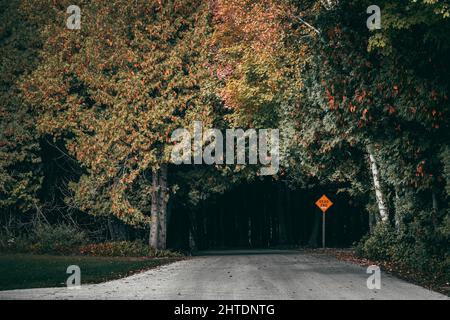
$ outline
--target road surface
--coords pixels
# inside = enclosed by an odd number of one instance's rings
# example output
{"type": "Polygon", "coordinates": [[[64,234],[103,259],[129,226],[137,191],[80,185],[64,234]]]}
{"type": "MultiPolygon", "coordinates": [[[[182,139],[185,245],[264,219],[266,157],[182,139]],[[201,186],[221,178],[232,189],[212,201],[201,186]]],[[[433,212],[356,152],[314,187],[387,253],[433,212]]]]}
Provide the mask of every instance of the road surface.
{"type": "Polygon", "coordinates": [[[366,283],[369,276],[366,272],[366,268],[347,262],[343,262],[324,254],[289,251],[265,251],[239,252],[235,251],[230,254],[211,253],[157,268],[122,279],[94,285],[84,285],[78,290],[58,288],[17,290],[0,292],[0,299],[167,299],[276,299],[448,299],[448,297],[398,279],[382,272],[381,279],[381,290],[369,290],[366,283]]]}

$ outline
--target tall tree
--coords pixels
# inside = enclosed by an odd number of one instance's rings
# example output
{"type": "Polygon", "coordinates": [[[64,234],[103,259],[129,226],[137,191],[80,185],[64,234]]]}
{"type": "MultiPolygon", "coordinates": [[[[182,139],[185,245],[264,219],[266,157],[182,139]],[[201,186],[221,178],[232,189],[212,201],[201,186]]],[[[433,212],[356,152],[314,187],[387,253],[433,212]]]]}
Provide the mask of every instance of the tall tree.
{"type": "Polygon", "coordinates": [[[438,27],[448,29],[448,20],[430,9],[424,16],[419,11],[430,6],[426,3],[415,4],[405,1],[416,17],[435,15],[432,20],[416,19],[417,25],[413,27],[407,23],[404,30],[407,34],[397,35],[390,30],[384,31],[388,37],[397,37],[390,48],[383,45],[381,50],[376,49],[374,40],[366,26],[366,12],[369,2],[341,1],[330,10],[322,9],[313,23],[321,34],[311,47],[311,62],[304,77],[307,78],[305,87],[306,105],[316,106],[316,111],[311,107],[300,113],[298,118],[304,148],[303,157],[310,168],[330,167],[335,174],[328,173],[331,178],[342,177],[353,185],[353,189],[363,191],[366,182],[356,178],[362,174],[351,169],[361,168],[362,155],[366,153],[365,159],[370,159],[373,185],[379,209],[380,220],[386,221],[388,192],[391,188],[404,190],[414,188],[431,191],[433,181],[439,181],[442,173],[437,160],[441,144],[447,140],[448,115],[448,82],[444,73],[439,70],[448,70],[442,58],[449,49],[444,40],[448,35],[439,33],[431,38],[430,32],[438,27]],[[432,55],[437,60],[431,60],[431,69],[421,57],[428,56],[429,39],[438,45],[432,55]],[[423,40],[417,51],[411,51],[411,42],[419,30],[423,40]]]}
{"type": "Polygon", "coordinates": [[[169,193],[167,181],[171,147],[170,134],[178,127],[190,127],[192,120],[201,120],[205,123],[210,122],[211,108],[200,91],[203,79],[209,74],[206,62],[207,54],[205,50],[209,33],[209,10],[207,1],[135,1],[116,0],[110,1],[82,2],[81,7],[81,30],[65,29],[66,8],[71,4],[67,1],[49,5],[57,14],[57,20],[46,29],[48,39],[44,45],[42,63],[23,84],[23,94],[29,103],[35,105],[40,114],[38,125],[40,130],[65,139],[68,150],[82,165],[86,172],[79,182],[72,184],[75,199],[81,208],[93,214],[104,214],[107,210],[130,225],[151,226],[150,245],[156,248],[164,248],[167,228],[166,210],[169,193]],[[106,203],[98,205],[102,198],[106,203]]]}
{"type": "Polygon", "coordinates": [[[5,214],[10,212],[17,216],[21,213],[40,210],[40,204],[38,193],[43,179],[40,153],[39,138],[35,121],[35,113],[32,109],[30,104],[23,100],[20,94],[20,81],[35,69],[38,62],[38,54],[43,41],[39,33],[45,21],[45,17],[51,17],[51,13],[46,6],[40,3],[33,5],[25,1],[2,1],[0,3],[0,17],[2,24],[0,31],[0,165],[0,210],[5,214]]]}

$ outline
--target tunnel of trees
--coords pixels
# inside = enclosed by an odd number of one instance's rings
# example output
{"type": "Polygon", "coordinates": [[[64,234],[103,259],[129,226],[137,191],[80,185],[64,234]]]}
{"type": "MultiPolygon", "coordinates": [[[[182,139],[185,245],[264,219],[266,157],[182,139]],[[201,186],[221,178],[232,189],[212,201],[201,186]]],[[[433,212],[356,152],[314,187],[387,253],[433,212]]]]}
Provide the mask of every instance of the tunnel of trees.
{"type": "MultiPolygon", "coordinates": [[[[335,203],[326,215],[328,246],[350,246],[358,240],[358,252],[365,257],[383,259],[450,276],[450,120],[450,12],[448,1],[378,0],[382,13],[382,28],[373,30],[367,25],[369,0],[243,0],[79,1],[81,28],[69,28],[73,15],[67,11],[73,0],[52,1],[0,0],[0,249],[9,251],[19,242],[36,249],[39,230],[60,230],[66,237],[84,233],[92,244],[135,239],[154,251],[169,249],[259,248],[321,245],[320,212],[314,203],[324,193],[335,203]],[[259,174],[260,164],[175,165],[170,157],[177,144],[171,136],[179,127],[191,132],[199,120],[206,129],[279,129],[279,171],[263,177],[259,174]]],[[[200,149],[208,144],[202,139],[200,149]]]]}
{"type": "Polygon", "coordinates": [[[369,225],[367,216],[363,208],[359,207],[345,194],[336,194],[337,188],[301,190],[292,190],[283,183],[265,180],[238,186],[222,195],[212,197],[187,214],[183,208],[174,208],[168,230],[169,236],[168,243],[170,247],[186,249],[194,245],[198,250],[219,249],[268,248],[316,247],[321,246],[322,232],[322,213],[315,203],[325,192],[335,205],[327,212],[326,223],[326,243],[328,247],[348,247],[360,240],[362,236],[368,232],[369,225]]]}

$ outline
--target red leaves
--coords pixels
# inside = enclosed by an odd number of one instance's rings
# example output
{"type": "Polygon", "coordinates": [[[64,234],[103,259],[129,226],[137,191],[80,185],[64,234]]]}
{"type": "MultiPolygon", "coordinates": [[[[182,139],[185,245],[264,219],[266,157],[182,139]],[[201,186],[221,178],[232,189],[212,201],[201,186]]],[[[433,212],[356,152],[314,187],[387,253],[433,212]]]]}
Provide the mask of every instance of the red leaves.
{"type": "Polygon", "coordinates": [[[331,110],[337,110],[338,106],[335,102],[335,98],[334,97],[331,93],[329,89],[327,87],[326,92],[326,93],[328,100],[328,104],[331,110]]]}
{"type": "Polygon", "coordinates": [[[416,176],[419,177],[424,177],[425,175],[425,171],[424,169],[425,165],[425,161],[423,161],[425,160],[421,161],[418,165],[416,169],[416,176]]]}
{"type": "Polygon", "coordinates": [[[358,90],[356,90],[355,93],[355,99],[358,103],[362,103],[363,102],[367,95],[366,91],[364,90],[363,89],[360,95],[358,90]]]}
{"type": "Polygon", "coordinates": [[[394,106],[390,105],[388,107],[388,111],[389,115],[391,115],[395,113],[396,112],[396,108],[394,106]]]}
{"type": "Polygon", "coordinates": [[[216,71],[216,75],[219,80],[224,80],[234,73],[233,72],[233,67],[229,64],[222,66],[218,66],[216,71]]]}

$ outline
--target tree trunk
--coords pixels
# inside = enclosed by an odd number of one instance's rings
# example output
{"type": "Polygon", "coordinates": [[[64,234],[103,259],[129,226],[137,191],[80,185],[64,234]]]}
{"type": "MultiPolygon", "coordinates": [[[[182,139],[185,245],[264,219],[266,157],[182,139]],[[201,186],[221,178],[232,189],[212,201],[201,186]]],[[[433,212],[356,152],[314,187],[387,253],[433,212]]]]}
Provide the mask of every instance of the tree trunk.
{"type": "Polygon", "coordinates": [[[397,205],[395,209],[396,209],[395,212],[394,216],[395,222],[395,228],[397,232],[400,232],[401,226],[401,218],[398,206],[399,201],[400,203],[400,198],[398,189],[396,186],[395,195],[395,200],[397,205]]]}
{"type": "Polygon", "coordinates": [[[159,176],[159,188],[158,203],[159,219],[158,242],[158,249],[166,249],[167,243],[167,209],[169,197],[167,178],[168,172],[167,164],[161,165],[159,176]]]}
{"type": "Polygon", "coordinates": [[[439,210],[438,201],[436,193],[436,191],[433,187],[432,192],[432,222],[435,229],[439,228],[438,227],[438,223],[437,216],[439,210]]]}
{"type": "Polygon", "coordinates": [[[279,226],[278,233],[279,244],[284,246],[287,242],[286,227],[286,215],[284,202],[285,198],[285,191],[287,188],[282,184],[281,183],[278,187],[278,199],[277,204],[278,208],[277,209],[279,226]]]}
{"type": "Polygon", "coordinates": [[[153,249],[158,249],[159,227],[158,196],[159,183],[158,172],[157,170],[153,170],[152,175],[152,181],[151,204],[151,218],[150,235],[149,244],[153,249]]]}
{"type": "Polygon", "coordinates": [[[197,251],[197,246],[196,237],[197,229],[196,225],[197,225],[195,213],[193,212],[189,212],[189,247],[191,254],[196,251],[197,251]]]}
{"type": "Polygon", "coordinates": [[[380,176],[376,160],[374,154],[373,146],[368,144],[367,150],[369,157],[373,179],[376,198],[377,203],[381,220],[383,223],[388,222],[389,218],[388,211],[386,204],[385,199],[381,186],[380,176]]]}
{"type": "Polygon", "coordinates": [[[435,190],[433,188],[432,193],[432,207],[435,213],[436,212],[437,212],[439,208],[438,206],[438,202],[435,190]]]}
{"type": "Polygon", "coordinates": [[[292,219],[293,213],[292,215],[293,209],[293,205],[291,201],[291,191],[289,187],[286,187],[286,210],[285,223],[286,239],[287,243],[293,243],[295,238],[293,234],[294,232],[293,233],[294,228],[293,227],[294,223],[292,223],[292,219]]]}
{"type": "Polygon", "coordinates": [[[248,244],[251,249],[252,245],[252,227],[251,216],[249,216],[248,219],[248,235],[247,233],[248,239],[248,244]]]}
{"type": "Polygon", "coordinates": [[[107,221],[108,230],[109,232],[111,241],[117,241],[117,239],[113,224],[112,225],[111,217],[108,216],[107,221]]]}
{"type": "Polygon", "coordinates": [[[318,247],[319,228],[320,226],[321,219],[321,215],[317,213],[317,215],[314,211],[314,223],[313,227],[308,243],[309,246],[314,248],[318,247]]]}
{"type": "Polygon", "coordinates": [[[374,230],[377,223],[375,215],[375,213],[371,212],[369,212],[369,233],[372,234],[374,233],[374,230]]]}
{"type": "Polygon", "coordinates": [[[259,220],[259,245],[260,247],[264,247],[265,245],[265,219],[267,211],[267,202],[266,204],[267,197],[264,197],[262,200],[263,204],[262,211],[262,215],[260,219],[259,220]]]}

